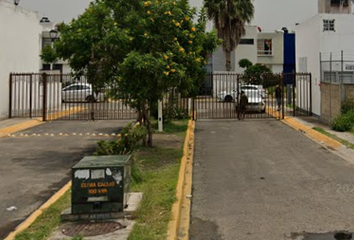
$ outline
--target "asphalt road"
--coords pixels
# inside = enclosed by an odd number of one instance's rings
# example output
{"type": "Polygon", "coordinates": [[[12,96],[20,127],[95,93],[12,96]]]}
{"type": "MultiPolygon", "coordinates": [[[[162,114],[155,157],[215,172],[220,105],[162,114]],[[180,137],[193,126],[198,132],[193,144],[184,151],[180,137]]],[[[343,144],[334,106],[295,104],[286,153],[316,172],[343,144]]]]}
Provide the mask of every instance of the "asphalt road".
{"type": "Polygon", "coordinates": [[[62,122],[50,122],[19,133],[16,133],[14,137],[0,138],[0,160],[1,164],[0,171],[0,239],[2,239],[30,214],[34,211],[64,185],[70,180],[70,168],[86,155],[90,155],[95,151],[96,142],[102,139],[112,139],[112,133],[118,134],[121,130],[129,121],[66,121],[62,122]],[[14,206],[18,209],[10,212],[6,209],[14,206]],[[108,133],[111,136],[103,136],[108,133]]]}
{"type": "MultiPolygon", "coordinates": [[[[340,158],[306,137],[301,133],[276,120],[251,120],[239,121],[200,121],[196,123],[194,171],[193,176],[193,191],[190,236],[190,240],[304,240],[335,240],[334,234],[339,231],[354,232],[354,165],[340,158]]],[[[340,237],[336,239],[351,239],[340,237]]]]}

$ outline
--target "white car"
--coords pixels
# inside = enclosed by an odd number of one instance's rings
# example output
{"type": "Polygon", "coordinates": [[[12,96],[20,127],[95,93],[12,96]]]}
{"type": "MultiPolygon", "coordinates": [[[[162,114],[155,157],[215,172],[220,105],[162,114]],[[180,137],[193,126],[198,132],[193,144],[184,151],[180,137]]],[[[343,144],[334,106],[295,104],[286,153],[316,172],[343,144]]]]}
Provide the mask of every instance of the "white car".
{"type": "Polygon", "coordinates": [[[103,101],[104,99],[104,94],[100,92],[99,93],[95,93],[92,88],[92,85],[87,83],[74,83],[62,89],[62,102],[92,102],[103,101]]]}
{"type": "MultiPolygon", "coordinates": [[[[265,113],[266,109],[265,107],[265,103],[262,97],[260,96],[251,96],[249,97],[248,98],[248,103],[246,109],[246,111],[251,112],[258,112],[265,113]]],[[[247,97],[247,94],[246,95],[247,97]]]]}
{"type": "MultiPolygon", "coordinates": [[[[264,91],[263,86],[259,85],[252,85],[248,84],[246,85],[240,85],[240,93],[241,91],[245,92],[246,96],[249,98],[256,98],[260,96],[261,98],[265,98],[266,96],[265,89],[264,91]]],[[[223,91],[219,93],[218,93],[217,97],[220,101],[231,102],[235,101],[237,98],[237,91],[234,89],[230,90],[232,91],[223,91]]]]}

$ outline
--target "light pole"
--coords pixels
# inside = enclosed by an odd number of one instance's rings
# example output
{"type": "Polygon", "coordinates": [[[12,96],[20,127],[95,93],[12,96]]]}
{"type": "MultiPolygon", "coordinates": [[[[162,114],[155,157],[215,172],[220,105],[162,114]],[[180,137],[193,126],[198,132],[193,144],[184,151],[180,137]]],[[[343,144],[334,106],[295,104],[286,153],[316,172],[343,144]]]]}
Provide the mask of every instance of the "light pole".
{"type": "MultiPolygon", "coordinates": [[[[51,29],[49,33],[51,40],[51,47],[53,50],[54,46],[54,42],[57,38],[58,34],[58,31],[54,29],[52,29],[52,31],[51,29]]],[[[50,65],[50,69],[52,72],[53,68],[53,61],[50,65]]]]}
{"type": "Polygon", "coordinates": [[[17,6],[19,4],[20,0],[14,0],[14,4],[17,6]]]}

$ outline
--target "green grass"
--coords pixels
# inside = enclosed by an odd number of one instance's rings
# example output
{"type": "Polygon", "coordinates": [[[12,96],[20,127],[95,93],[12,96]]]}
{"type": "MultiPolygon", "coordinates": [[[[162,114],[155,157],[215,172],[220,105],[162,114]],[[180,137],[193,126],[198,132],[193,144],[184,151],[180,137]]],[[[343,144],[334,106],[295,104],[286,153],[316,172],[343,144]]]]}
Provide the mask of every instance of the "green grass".
{"type": "Polygon", "coordinates": [[[16,235],[15,240],[44,240],[48,238],[55,228],[59,226],[60,222],[60,215],[62,211],[70,207],[70,198],[71,196],[70,191],[67,191],[62,197],[51,206],[42,213],[29,228],[16,235]]]}
{"type": "MultiPolygon", "coordinates": [[[[177,120],[172,122],[168,122],[163,124],[163,133],[170,134],[185,133],[187,129],[188,126],[187,126],[189,119],[185,119],[181,120],[177,120]]],[[[156,131],[158,128],[158,122],[155,120],[152,121],[153,127],[156,131]]]]}
{"type": "MultiPolygon", "coordinates": [[[[166,239],[167,228],[170,218],[171,207],[175,201],[176,187],[181,158],[183,153],[182,147],[178,148],[158,147],[152,148],[140,148],[136,156],[137,164],[143,168],[141,177],[144,181],[132,185],[132,191],[144,192],[144,196],[140,208],[135,214],[137,222],[132,231],[129,237],[129,240],[162,240],[166,239]]],[[[187,128],[188,120],[179,120],[172,123],[164,124],[164,134],[173,134],[182,137],[184,136],[187,128]]]]}
{"type": "MultiPolygon", "coordinates": [[[[328,132],[323,129],[318,127],[314,127],[313,129],[333,139],[341,143],[347,147],[353,149],[354,149],[354,144],[347,141],[338,137],[335,135],[328,132]]],[[[352,131],[353,133],[353,128],[352,131]]]]}
{"type": "MultiPolygon", "coordinates": [[[[132,165],[137,169],[132,169],[132,174],[139,175],[140,181],[132,181],[131,190],[135,192],[143,192],[144,196],[138,211],[133,215],[136,219],[136,223],[129,237],[129,240],[162,240],[166,239],[167,229],[170,218],[171,208],[176,199],[175,194],[178,177],[180,162],[183,152],[182,146],[178,147],[178,144],[171,144],[171,146],[163,144],[165,146],[156,146],[152,148],[140,147],[134,155],[132,165]]],[[[17,235],[15,240],[46,240],[52,233],[61,224],[60,217],[61,212],[69,207],[71,203],[71,194],[69,190],[68,192],[49,208],[27,229],[17,235]]],[[[164,134],[176,135],[183,141],[187,128],[188,120],[178,120],[164,125],[164,134]]],[[[71,240],[82,240],[82,237],[76,236],[71,240]]],[[[154,138],[158,138],[160,134],[154,134],[154,138]]]]}

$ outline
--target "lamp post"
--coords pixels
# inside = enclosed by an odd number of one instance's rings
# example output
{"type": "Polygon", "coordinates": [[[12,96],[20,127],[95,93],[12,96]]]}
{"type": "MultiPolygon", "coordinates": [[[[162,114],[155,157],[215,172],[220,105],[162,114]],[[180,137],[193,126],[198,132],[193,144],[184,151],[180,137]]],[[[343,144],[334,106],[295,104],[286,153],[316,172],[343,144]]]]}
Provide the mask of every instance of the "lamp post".
{"type": "Polygon", "coordinates": [[[14,0],[14,4],[17,6],[19,4],[20,0],[14,0]]]}
{"type": "MultiPolygon", "coordinates": [[[[51,29],[49,33],[51,41],[51,46],[52,50],[54,46],[54,41],[56,40],[58,35],[58,31],[54,29],[51,29]]],[[[53,63],[51,63],[50,66],[50,70],[53,70],[53,63]]]]}

